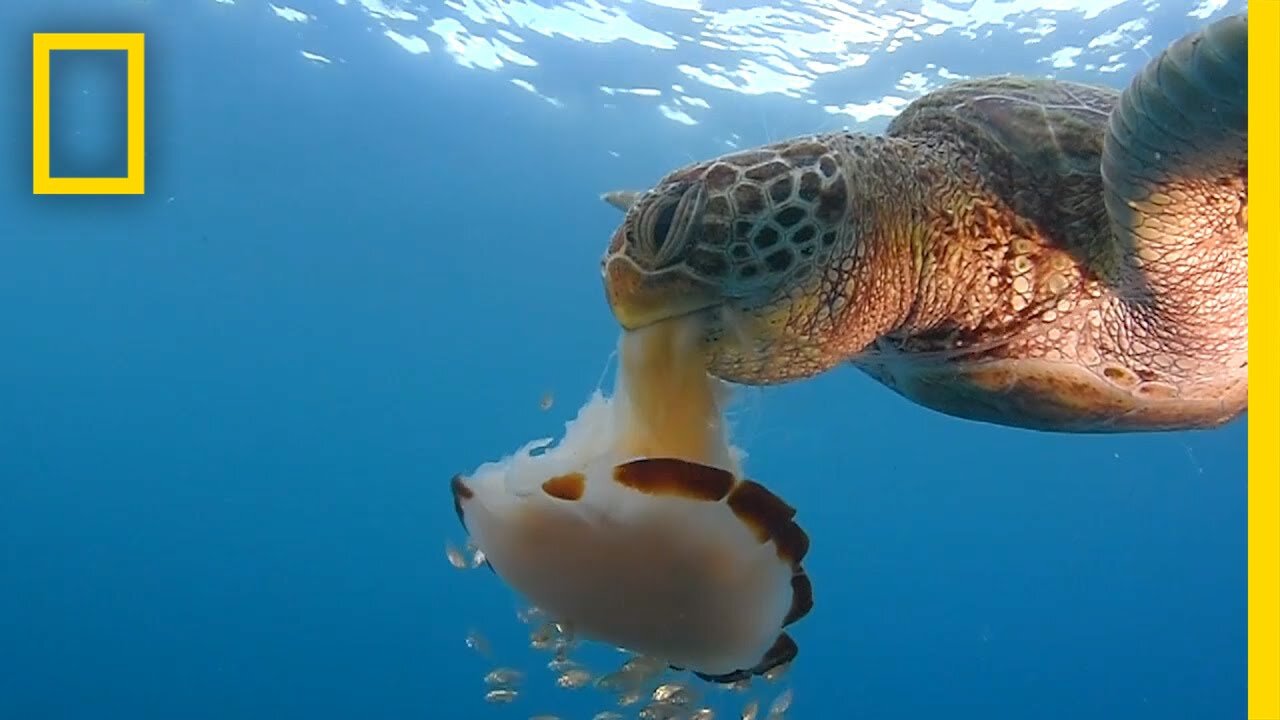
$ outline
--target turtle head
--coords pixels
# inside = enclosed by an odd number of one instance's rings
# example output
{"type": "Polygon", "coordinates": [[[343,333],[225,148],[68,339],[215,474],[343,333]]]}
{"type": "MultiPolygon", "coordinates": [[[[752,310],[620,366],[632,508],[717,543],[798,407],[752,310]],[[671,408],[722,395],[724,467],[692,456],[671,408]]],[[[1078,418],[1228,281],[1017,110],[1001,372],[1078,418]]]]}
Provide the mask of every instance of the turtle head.
{"type": "Polygon", "coordinates": [[[606,295],[615,317],[625,329],[635,330],[668,318],[684,315],[717,306],[726,300],[728,267],[717,253],[698,252],[699,238],[704,234],[707,215],[707,186],[697,179],[662,183],[647,192],[617,191],[605,194],[603,199],[625,212],[624,220],[614,233],[603,266],[606,295]]]}
{"type": "Polygon", "coordinates": [[[614,191],[603,199],[626,213],[613,235],[602,265],[607,299],[618,322],[626,329],[636,329],[670,318],[695,314],[705,317],[713,354],[724,357],[721,375],[748,380],[761,373],[731,370],[726,366],[743,364],[728,355],[754,354],[784,362],[783,354],[810,351],[815,338],[796,336],[796,327],[813,313],[822,265],[848,233],[846,218],[849,202],[846,182],[829,144],[810,137],[723,156],[675,171],[646,191],[614,191]]]}

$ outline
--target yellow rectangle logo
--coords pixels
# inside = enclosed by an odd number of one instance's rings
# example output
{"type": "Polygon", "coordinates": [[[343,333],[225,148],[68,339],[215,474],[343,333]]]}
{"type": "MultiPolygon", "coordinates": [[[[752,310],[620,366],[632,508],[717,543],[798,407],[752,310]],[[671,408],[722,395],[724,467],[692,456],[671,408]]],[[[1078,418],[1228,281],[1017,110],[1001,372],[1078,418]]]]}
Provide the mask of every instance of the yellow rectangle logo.
{"type": "Polygon", "coordinates": [[[145,83],[144,72],[144,33],[34,33],[33,38],[33,193],[38,194],[142,194],[144,190],[145,83]],[[127,168],[125,177],[50,177],[50,60],[52,51],[122,51],[126,52],[127,100],[127,168]]]}

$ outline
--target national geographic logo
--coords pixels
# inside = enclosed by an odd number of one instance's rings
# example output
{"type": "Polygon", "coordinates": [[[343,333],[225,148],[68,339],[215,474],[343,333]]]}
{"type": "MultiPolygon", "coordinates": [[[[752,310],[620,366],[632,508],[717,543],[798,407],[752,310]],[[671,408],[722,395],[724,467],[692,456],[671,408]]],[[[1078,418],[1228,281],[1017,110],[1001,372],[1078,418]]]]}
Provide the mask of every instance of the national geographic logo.
{"type": "Polygon", "coordinates": [[[144,194],[144,138],[145,132],[144,33],[34,33],[33,41],[33,194],[144,194]],[[50,167],[50,66],[51,54],[56,51],[86,52],[99,51],[123,51],[126,56],[126,141],[126,171],[124,177],[52,177],[50,167]]]}

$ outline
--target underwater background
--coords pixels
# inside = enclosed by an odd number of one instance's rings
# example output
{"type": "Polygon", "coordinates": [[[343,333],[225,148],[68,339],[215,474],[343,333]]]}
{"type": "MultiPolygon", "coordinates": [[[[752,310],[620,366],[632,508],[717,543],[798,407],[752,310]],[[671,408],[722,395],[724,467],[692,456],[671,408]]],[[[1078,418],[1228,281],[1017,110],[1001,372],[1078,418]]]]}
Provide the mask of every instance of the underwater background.
{"type": "MultiPolygon", "coordinates": [[[[1218,0],[766,2],[457,0],[423,4],[390,0],[47,0],[2,4],[5,166],[0,189],[0,719],[75,718],[589,718],[610,700],[596,689],[561,690],[515,614],[524,605],[492,573],[451,568],[444,547],[463,543],[447,481],[536,437],[557,436],[606,373],[618,333],[602,295],[598,260],[621,214],[597,199],[604,190],[645,187],[684,163],[798,134],[842,128],[877,132],[910,100],[952,78],[1016,71],[1121,87],[1154,54],[1184,33],[1246,5],[1218,0]],[[31,32],[140,30],[147,32],[147,195],[140,197],[63,197],[31,195],[31,32]],[[529,673],[515,703],[486,704],[484,674],[501,665],[529,673]]],[[[739,392],[731,417],[750,472],[796,507],[813,544],[806,562],[817,607],[793,629],[801,655],[778,685],[758,688],[765,706],[784,686],[795,691],[789,718],[1241,718],[1245,702],[1245,421],[1212,432],[1109,436],[1059,436],[961,421],[912,405],[850,368],[808,382],[739,392]]],[[[112,174],[123,170],[123,59],[56,57],[53,61],[54,174],[112,174]]],[[[724,718],[737,711],[721,689],[704,689],[724,718]]]]}

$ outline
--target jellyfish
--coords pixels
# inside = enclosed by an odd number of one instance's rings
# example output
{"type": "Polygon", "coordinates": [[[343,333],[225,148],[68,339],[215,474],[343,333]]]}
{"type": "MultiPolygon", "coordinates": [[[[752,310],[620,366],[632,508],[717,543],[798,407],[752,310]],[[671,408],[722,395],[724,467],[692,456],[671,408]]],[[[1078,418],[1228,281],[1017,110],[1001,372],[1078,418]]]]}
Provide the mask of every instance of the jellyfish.
{"type": "Polygon", "coordinates": [[[521,596],[582,638],[612,645],[662,662],[711,682],[730,684],[790,663],[799,650],[786,628],[807,614],[813,606],[812,585],[802,565],[810,540],[795,520],[796,510],[761,484],[742,475],[745,453],[731,444],[722,410],[729,397],[728,386],[708,375],[698,357],[698,337],[692,321],[679,319],[623,334],[619,342],[619,365],[612,398],[597,390],[567,424],[558,444],[547,438],[528,443],[509,456],[453,478],[451,486],[457,516],[493,572],[521,596]]]}

